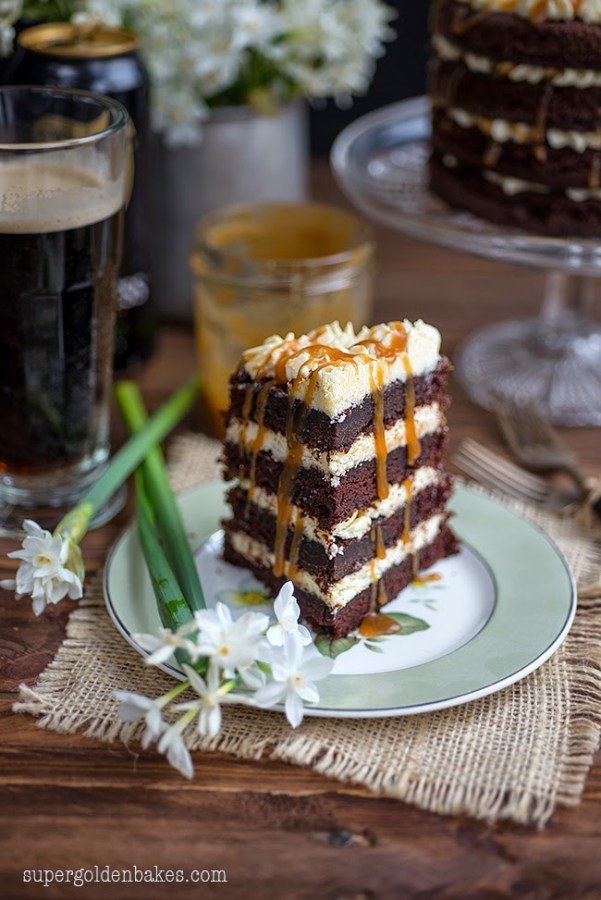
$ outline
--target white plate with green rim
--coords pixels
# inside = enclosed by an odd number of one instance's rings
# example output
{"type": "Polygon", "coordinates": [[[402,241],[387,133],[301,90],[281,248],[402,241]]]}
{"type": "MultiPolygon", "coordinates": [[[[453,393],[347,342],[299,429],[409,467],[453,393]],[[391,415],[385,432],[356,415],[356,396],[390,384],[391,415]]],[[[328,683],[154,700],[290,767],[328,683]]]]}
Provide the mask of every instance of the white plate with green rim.
{"type": "MultiPolygon", "coordinates": [[[[459,484],[451,504],[454,513],[453,526],[463,545],[461,553],[438,563],[432,568],[441,579],[409,587],[385,608],[401,625],[401,632],[373,641],[362,639],[320,648],[337,654],[333,673],[319,684],[320,702],[306,709],[308,715],[331,717],[379,717],[415,714],[455,706],[504,689],[537,669],[560,647],[572,623],[576,608],[576,592],[571,572],[560,550],[543,532],[492,498],[459,484]]],[[[270,611],[265,589],[248,573],[220,560],[221,536],[219,525],[226,512],[224,484],[210,482],[183,493],[178,499],[197,561],[208,607],[220,599],[239,611],[250,604],[254,610],[270,611]]],[[[138,633],[155,633],[161,624],[135,529],[133,525],[115,542],[105,566],[104,589],[108,610],[119,631],[142,656],[147,655],[132,636],[138,633]]],[[[180,679],[184,677],[176,666],[164,665],[163,670],[180,679]]]]}

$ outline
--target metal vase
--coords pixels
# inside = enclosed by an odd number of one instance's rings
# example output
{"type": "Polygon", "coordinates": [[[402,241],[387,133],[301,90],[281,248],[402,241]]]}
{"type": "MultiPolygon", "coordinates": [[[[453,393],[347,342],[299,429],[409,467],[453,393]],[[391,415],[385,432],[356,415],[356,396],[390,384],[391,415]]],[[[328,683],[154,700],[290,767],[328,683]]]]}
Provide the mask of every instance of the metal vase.
{"type": "Polygon", "coordinates": [[[188,260],[196,224],[202,215],[221,206],[239,203],[275,201],[304,201],[307,196],[308,168],[308,123],[304,102],[298,101],[282,107],[275,115],[261,115],[247,107],[216,109],[204,125],[202,140],[194,146],[170,147],[157,138],[154,155],[154,191],[152,272],[154,301],[161,317],[172,320],[192,321],[191,282],[188,260]]]}

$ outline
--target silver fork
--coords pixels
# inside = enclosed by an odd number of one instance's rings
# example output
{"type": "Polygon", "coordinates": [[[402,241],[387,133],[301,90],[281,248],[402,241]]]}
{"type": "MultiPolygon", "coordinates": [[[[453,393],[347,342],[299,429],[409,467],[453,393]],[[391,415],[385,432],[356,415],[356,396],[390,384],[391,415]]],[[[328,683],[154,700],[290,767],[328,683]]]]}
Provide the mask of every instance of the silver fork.
{"type": "Polygon", "coordinates": [[[460,470],[480,483],[494,490],[499,490],[515,499],[534,503],[557,510],[563,508],[575,499],[573,494],[556,488],[537,476],[531,474],[470,438],[465,438],[461,444],[452,461],[460,470]]]}
{"type": "MultiPolygon", "coordinates": [[[[579,467],[575,455],[563,444],[554,428],[543,418],[535,405],[529,403],[522,405],[513,404],[505,399],[498,405],[496,413],[501,432],[510,450],[522,465],[532,472],[563,472],[570,476],[576,486],[578,493],[577,499],[582,500],[588,497],[591,490],[591,481],[579,467]]],[[[593,507],[596,513],[601,516],[601,501],[597,501],[593,507]]]]}
{"type": "Polygon", "coordinates": [[[519,405],[510,403],[505,400],[496,409],[497,419],[503,436],[510,450],[526,469],[536,472],[551,472],[562,471],[570,475],[582,495],[588,494],[588,479],[578,467],[575,455],[562,443],[553,427],[544,420],[534,405],[530,404],[519,405]]]}

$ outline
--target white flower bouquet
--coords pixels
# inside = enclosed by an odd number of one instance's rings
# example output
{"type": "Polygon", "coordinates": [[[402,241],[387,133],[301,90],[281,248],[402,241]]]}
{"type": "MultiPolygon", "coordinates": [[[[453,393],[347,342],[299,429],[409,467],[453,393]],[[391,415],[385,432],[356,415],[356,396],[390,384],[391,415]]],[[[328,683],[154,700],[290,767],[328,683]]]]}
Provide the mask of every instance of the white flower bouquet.
{"type": "Polygon", "coordinates": [[[124,689],[113,692],[123,721],[144,723],[141,743],[145,749],[153,740],[166,759],[188,779],[193,776],[193,764],[182,734],[195,721],[198,734],[214,738],[222,728],[221,706],[236,703],[267,709],[282,705],[292,728],[302,723],[306,704],[320,700],[315,683],[332,672],[333,659],[320,654],[307,628],[299,623],[300,609],[290,582],[285,583],[274,602],[275,623],[264,613],[248,611],[234,619],[228,606],[220,602],[208,610],[179,509],[168,480],[163,456],[158,444],[189,409],[199,385],[194,377],[169,399],[149,421],[136,384],[121,381],[116,387],[117,398],[132,436],[111,461],[103,475],[51,534],[29,519],[25,522],[22,548],[8,555],[20,561],[14,580],[0,582],[2,588],[14,590],[18,598],[29,595],[36,615],[67,596],[75,600],[83,597],[84,566],[79,545],[95,510],[135,471],[138,534],[163,625],[157,634],[135,634],[136,641],[147,651],[147,664],[158,666],[175,657],[187,679],[162,696],[154,699],[124,689]],[[194,699],[175,702],[187,688],[195,694],[194,699]]]}
{"type": "Polygon", "coordinates": [[[342,105],[368,88],[377,58],[382,55],[384,42],[395,36],[389,24],[397,13],[380,0],[169,0],[26,0],[23,14],[55,18],[98,19],[112,25],[122,25],[136,31],[142,39],[141,51],[153,81],[153,110],[155,127],[173,144],[197,140],[212,107],[250,104],[266,112],[298,96],[314,99],[333,97],[342,105]]]}

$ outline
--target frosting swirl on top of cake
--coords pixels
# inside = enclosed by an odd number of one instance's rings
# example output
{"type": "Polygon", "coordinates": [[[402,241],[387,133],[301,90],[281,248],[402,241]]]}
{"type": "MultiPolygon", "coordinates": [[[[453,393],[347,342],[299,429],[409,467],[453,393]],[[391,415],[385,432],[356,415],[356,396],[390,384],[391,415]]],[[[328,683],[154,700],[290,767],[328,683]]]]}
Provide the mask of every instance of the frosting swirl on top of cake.
{"type": "Polygon", "coordinates": [[[478,10],[505,13],[517,15],[536,21],[552,20],[565,21],[577,19],[593,24],[601,23],[601,0],[458,0],[478,10]]]}
{"type": "Polygon", "coordinates": [[[380,373],[381,387],[394,381],[424,374],[433,370],[440,359],[441,336],[437,329],[419,320],[414,323],[405,320],[401,323],[393,322],[355,331],[350,323],[342,328],[337,321],[300,337],[290,333],[283,338],[277,335],[269,337],[260,345],[246,351],[242,358],[242,367],[254,380],[264,378],[296,383],[298,398],[303,399],[310,375],[318,368],[318,376],[312,391],[309,405],[333,417],[341,415],[351,407],[361,402],[373,390],[371,366],[356,365],[360,362],[383,362],[385,371],[380,373]],[[400,338],[403,350],[398,352],[400,338]],[[324,351],[316,354],[316,348],[324,351]],[[327,355],[331,350],[331,361],[327,355]]]}

